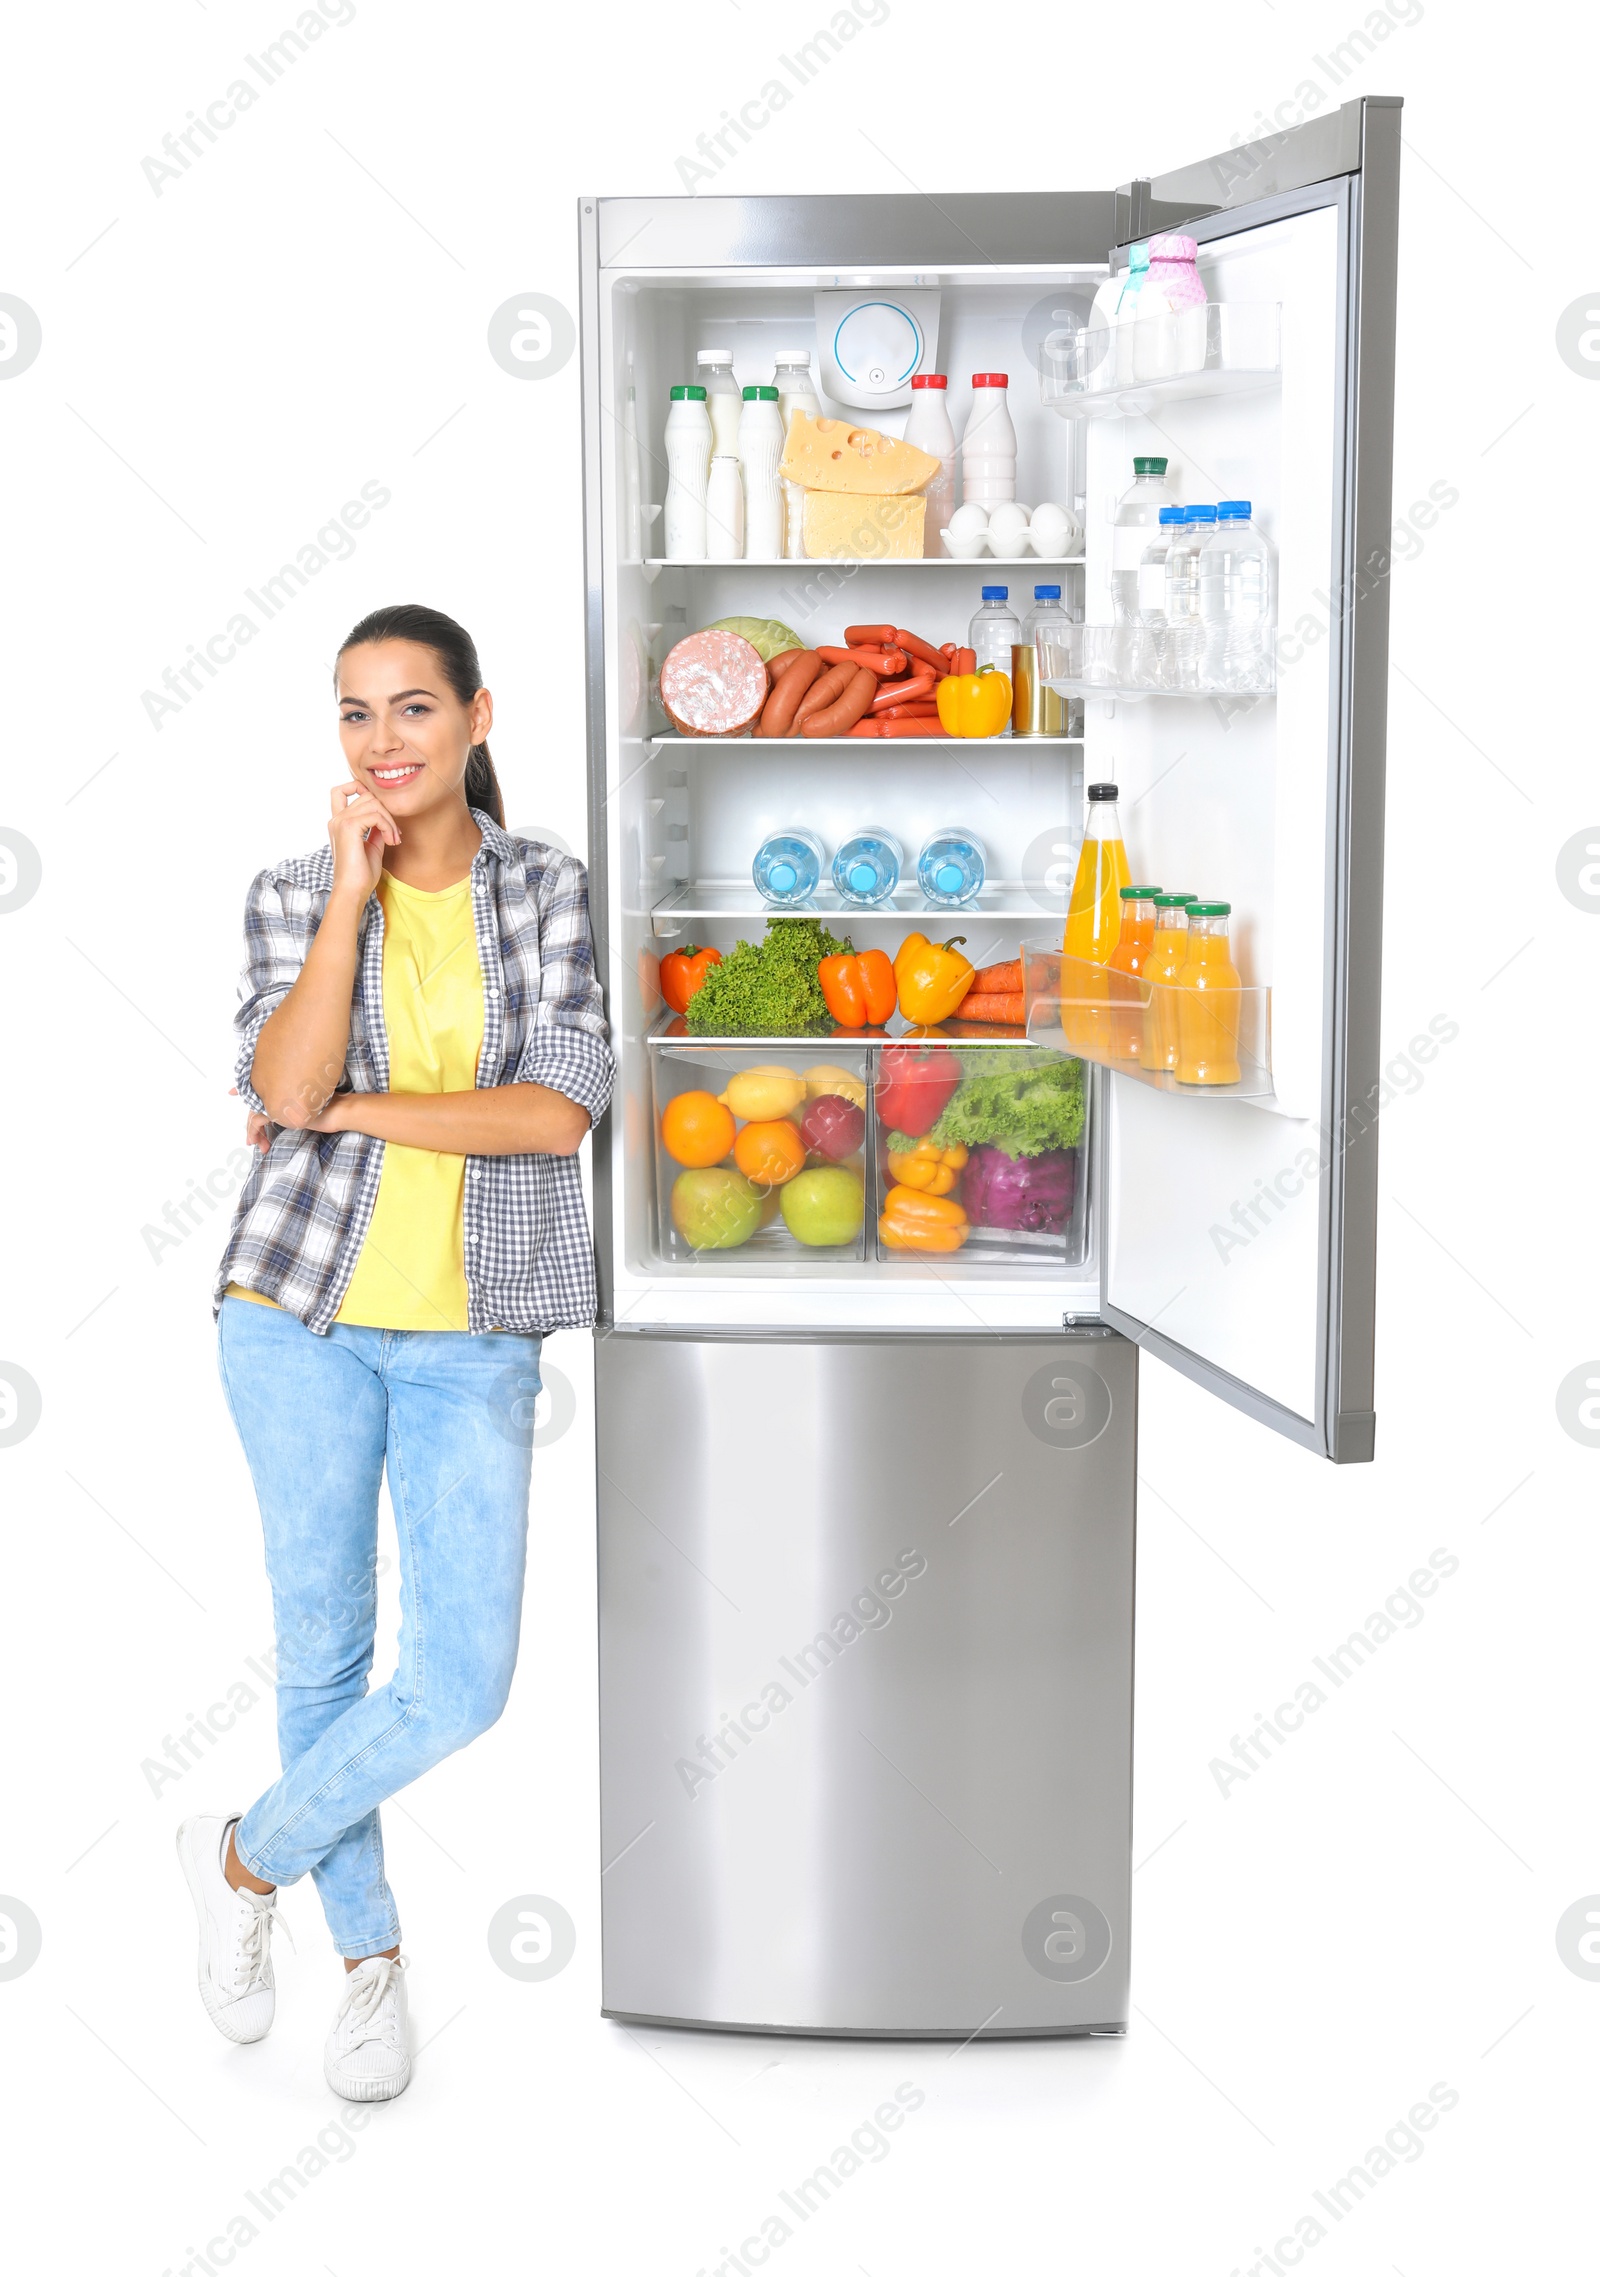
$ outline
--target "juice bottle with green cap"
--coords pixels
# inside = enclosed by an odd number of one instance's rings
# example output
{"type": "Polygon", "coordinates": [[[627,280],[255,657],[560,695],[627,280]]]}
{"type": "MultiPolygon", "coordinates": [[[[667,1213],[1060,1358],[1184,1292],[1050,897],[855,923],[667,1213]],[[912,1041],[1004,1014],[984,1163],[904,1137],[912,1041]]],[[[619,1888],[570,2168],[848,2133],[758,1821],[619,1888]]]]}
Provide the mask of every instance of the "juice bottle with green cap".
{"type": "Polygon", "coordinates": [[[1191,892],[1160,892],[1152,895],[1155,931],[1150,950],[1145,959],[1141,977],[1150,986],[1149,1002],[1144,1006],[1139,1064],[1146,1071],[1169,1072],[1176,1069],[1178,1048],[1175,988],[1188,958],[1188,909],[1197,897],[1191,892]]]}
{"type": "Polygon", "coordinates": [[[1110,972],[1126,976],[1122,982],[1111,981],[1110,1046],[1114,1062],[1138,1063],[1143,1047],[1143,991],[1136,985],[1154,941],[1156,886],[1131,884],[1120,888],[1120,928],[1118,942],[1107,964],[1110,972]]]}
{"type": "Polygon", "coordinates": [[[1188,955],[1179,978],[1177,994],[1178,1082],[1195,1085],[1225,1085],[1239,1082],[1238,1041],[1241,1008],[1240,979],[1229,955],[1228,922],[1232,906],[1226,901],[1193,901],[1189,906],[1188,955]]]}

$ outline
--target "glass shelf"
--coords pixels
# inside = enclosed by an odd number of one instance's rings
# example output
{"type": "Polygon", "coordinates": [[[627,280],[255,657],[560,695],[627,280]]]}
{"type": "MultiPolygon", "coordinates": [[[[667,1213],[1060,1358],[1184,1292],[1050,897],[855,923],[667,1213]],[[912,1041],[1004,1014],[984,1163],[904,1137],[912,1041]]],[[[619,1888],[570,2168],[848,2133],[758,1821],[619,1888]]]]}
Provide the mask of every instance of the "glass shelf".
{"type": "Polygon", "coordinates": [[[947,734],[892,737],[757,737],[748,732],[735,736],[693,736],[669,731],[647,737],[647,741],[676,751],[749,742],[763,750],[782,751],[848,748],[853,750],[907,748],[918,751],[930,749],[963,750],[997,746],[1024,748],[1031,752],[1050,745],[1073,746],[1082,744],[1083,738],[1047,735],[1025,736],[958,737],[947,734]]]}
{"type": "Polygon", "coordinates": [[[965,925],[1002,918],[1038,921],[1051,909],[1051,902],[1022,884],[1001,881],[985,886],[975,900],[955,908],[927,903],[915,885],[900,887],[891,899],[868,907],[846,902],[832,887],[822,888],[804,905],[778,905],[764,901],[750,882],[701,881],[679,886],[651,907],[652,930],[657,938],[675,938],[688,922],[715,920],[759,924],[785,916],[840,921],[841,931],[880,921],[900,925],[932,920],[934,928],[959,933],[965,925]]]}
{"type": "Polygon", "coordinates": [[[1089,961],[1064,955],[1057,942],[1024,941],[1022,945],[1025,1008],[1029,1041],[1055,1051],[1067,1051],[1153,1089],[1193,1098],[1211,1098],[1270,1104],[1275,1098],[1271,1069],[1271,989],[1247,985],[1203,1000],[1183,986],[1147,982],[1089,961]],[[1166,1062],[1180,1059],[1185,1047],[1237,1066],[1237,1077],[1228,1081],[1184,1082],[1166,1062]]]}
{"type": "Polygon", "coordinates": [[[1184,701],[1228,699],[1247,705],[1271,697],[1275,691],[1275,626],[1269,626],[1255,686],[1211,683],[1177,687],[1168,683],[1171,661],[1155,634],[1142,625],[1066,624],[1052,640],[1040,635],[1035,645],[1039,683],[1064,697],[1140,702],[1157,695],[1184,701]]]}
{"type": "Polygon", "coordinates": [[[1251,393],[1276,385],[1281,377],[1279,304],[1211,304],[1118,327],[1068,326],[1047,335],[1041,350],[1041,399],[1063,417],[1078,419],[1144,415],[1165,404],[1217,395],[1251,393]]]}
{"type": "Polygon", "coordinates": [[[938,566],[945,568],[1035,570],[1046,571],[1084,565],[1083,553],[1060,557],[1044,557],[1030,552],[1024,556],[996,557],[985,552],[969,558],[950,554],[892,559],[880,557],[814,557],[752,558],[735,561],[713,561],[701,558],[650,557],[638,564],[653,574],[671,568],[717,571],[745,569],[780,569],[792,572],[807,572],[823,568],[899,570],[938,566]]]}

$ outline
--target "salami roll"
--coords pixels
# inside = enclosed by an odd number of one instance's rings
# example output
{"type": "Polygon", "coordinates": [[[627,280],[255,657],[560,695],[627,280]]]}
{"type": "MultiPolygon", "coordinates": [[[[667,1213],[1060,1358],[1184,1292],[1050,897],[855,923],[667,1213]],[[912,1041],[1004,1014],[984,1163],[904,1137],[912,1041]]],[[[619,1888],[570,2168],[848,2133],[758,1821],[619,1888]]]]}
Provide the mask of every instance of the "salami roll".
{"type": "Polygon", "coordinates": [[[758,719],[768,694],[767,667],[753,645],[738,635],[722,630],[705,630],[689,635],[674,646],[660,668],[660,690],[663,707],[681,734],[697,736],[737,736],[748,732],[758,719]]]}

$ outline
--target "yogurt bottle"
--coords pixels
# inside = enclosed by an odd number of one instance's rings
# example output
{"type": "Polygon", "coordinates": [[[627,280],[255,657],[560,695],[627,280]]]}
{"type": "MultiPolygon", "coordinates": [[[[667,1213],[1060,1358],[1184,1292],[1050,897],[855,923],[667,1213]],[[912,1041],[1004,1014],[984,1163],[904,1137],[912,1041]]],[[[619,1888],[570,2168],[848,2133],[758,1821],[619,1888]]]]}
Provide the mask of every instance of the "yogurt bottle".
{"type": "Polygon", "coordinates": [[[784,528],[783,496],[778,467],[785,439],[777,386],[748,386],[743,391],[743,406],[737,442],[744,497],[744,557],[753,560],[775,560],[782,557],[784,528]]]}
{"type": "Polygon", "coordinates": [[[920,372],[911,379],[912,399],[904,433],[904,441],[940,459],[941,471],[925,488],[924,556],[944,556],[940,533],[947,526],[956,504],[956,440],[948,412],[946,375],[920,372]]]}
{"type": "Polygon", "coordinates": [[[736,455],[739,420],[742,414],[742,394],[733,372],[733,351],[721,349],[701,349],[696,356],[697,378],[707,391],[707,405],[713,433],[713,455],[736,455]]]}
{"type": "Polygon", "coordinates": [[[973,401],[961,445],[963,500],[988,507],[1015,500],[1017,441],[1007,402],[1008,377],[1005,373],[985,372],[972,375],[973,401]]]}
{"type": "Polygon", "coordinates": [[[705,512],[705,559],[716,561],[739,561],[744,555],[744,502],[740,463],[733,453],[712,453],[707,484],[705,512]]]}
{"type": "Polygon", "coordinates": [[[669,475],[664,514],[663,548],[667,558],[677,560],[706,559],[706,495],[712,436],[703,386],[672,386],[664,439],[669,475]]]}
{"type": "MultiPolygon", "coordinates": [[[[810,351],[785,349],[777,352],[774,377],[783,432],[786,438],[792,417],[797,411],[814,419],[821,417],[821,405],[812,377],[810,351]]],[[[782,484],[784,505],[784,557],[794,559],[804,558],[803,531],[804,487],[786,480],[782,484]]]]}

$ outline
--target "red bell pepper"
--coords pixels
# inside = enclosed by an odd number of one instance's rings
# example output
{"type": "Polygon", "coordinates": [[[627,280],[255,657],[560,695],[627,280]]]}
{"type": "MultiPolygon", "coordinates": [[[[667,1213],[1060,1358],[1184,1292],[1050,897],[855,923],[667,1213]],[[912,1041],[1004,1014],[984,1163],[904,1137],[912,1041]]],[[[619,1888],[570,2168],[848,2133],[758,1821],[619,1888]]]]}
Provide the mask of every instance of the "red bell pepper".
{"type": "Polygon", "coordinates": [[[897,989],[893,967],[886,953],[880,950],[842,952],[820,960],[817,977],[829,1012],[845,1028],[881,1027],[896,1009],[897,989]]]}
{"type": "Polygon", "coordinates": [[[946,1049],[926,1050],[916,1045],[896,1044],[885,1046],[880,1055],[875,1103],[880,1124],[916,1139],[927,1136],[961,1081],[962,1068],[958,1055],[946,1049]]]}

